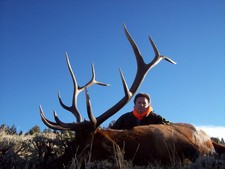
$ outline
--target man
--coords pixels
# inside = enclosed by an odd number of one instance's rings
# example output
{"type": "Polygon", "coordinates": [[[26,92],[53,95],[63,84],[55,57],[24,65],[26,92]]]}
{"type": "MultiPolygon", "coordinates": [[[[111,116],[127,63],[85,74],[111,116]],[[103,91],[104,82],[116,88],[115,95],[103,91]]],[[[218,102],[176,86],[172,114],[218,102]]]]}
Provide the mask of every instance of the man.
{"type": "Polygon", "coordinates": [[[151,102],[150,97],[148,94],[144,93],[140,93],[136,95],[134,99],[134,108],[132,112],[129,112],[123,115],[113,124],[111,128],[114,129],[130,129],[134,127],[135,126],[141,125],[158,124],[168,124],[172,123],[170,122],[158,115],[153,112],[153,109],[150,104],[151,102]]]}

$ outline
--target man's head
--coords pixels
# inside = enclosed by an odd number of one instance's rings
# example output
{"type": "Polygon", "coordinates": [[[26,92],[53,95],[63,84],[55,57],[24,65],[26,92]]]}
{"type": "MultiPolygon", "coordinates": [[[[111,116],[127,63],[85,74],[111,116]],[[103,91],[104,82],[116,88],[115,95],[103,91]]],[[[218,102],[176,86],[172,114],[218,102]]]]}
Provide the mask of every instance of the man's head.
{"type": "Polygon", "coordinates": [[[142,97],[146,98],[150,104],[151,100],[150,96],[146,93],[139,93],[135,96],[134,101],[134,105],[136,102],[137,98],[142,97]]]}
{"type": "Polygon", "coordinates": [[[144,112],[149,108],[151,100],[149,95],[145,93],[140,93],[136,95],[134,99],[134,106],[138,113],[140,113],[140,114],[144,112]]]}

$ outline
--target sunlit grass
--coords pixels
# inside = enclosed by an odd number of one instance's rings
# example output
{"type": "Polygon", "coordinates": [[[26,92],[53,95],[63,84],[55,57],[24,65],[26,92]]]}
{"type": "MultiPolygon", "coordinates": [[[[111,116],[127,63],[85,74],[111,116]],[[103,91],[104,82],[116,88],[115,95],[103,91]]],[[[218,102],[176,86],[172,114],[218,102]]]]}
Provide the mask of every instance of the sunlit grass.
{"type": "MultiPolygon", "coordinates": [[[[51,133],[36,133],[32,135],[27,134],[23,134],[19,135],[15,134],[11,135],[6,133],[4,130],[0,130],[0,168],[3,169],[5,168],[10,169],[17,169],[42,168],[42,166],[48,166],[46,165],[55,161],[64,153],[66,146],[66,141],[69,135],[50,132],[51,133]]],[[[150,164],[146,166],[133,166],[131,161],[127,161],[123,159],[120,152],[115,149],[115,155],[114,160],[106,161],[108,160],[91,162],[89,159],[91,155],[85,159],[85,169],[149,169],[166,169],[164,168],[173,169],[225,169],[225,155],[218,157],[213,156],[205,157],[201,157],[193,163],[189,161],[182,163],[175,159],[171,160],[175,163],[168,167],[164,167],[156,164],[154,165],[150,164]]],[[[65,168],[73,169],[77,169],[81,168],[82,164],[77,158],[76,153],[72,160],[65,168]]]]}

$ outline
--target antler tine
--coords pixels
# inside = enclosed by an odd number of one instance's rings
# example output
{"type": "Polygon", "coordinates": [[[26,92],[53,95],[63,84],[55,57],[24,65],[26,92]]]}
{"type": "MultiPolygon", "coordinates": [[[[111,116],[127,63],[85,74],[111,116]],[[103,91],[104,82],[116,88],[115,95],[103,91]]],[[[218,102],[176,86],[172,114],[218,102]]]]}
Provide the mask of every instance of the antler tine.
{"type": "Polygon", "coordinates": [[[160,54],[154,42],[150,36],[149,35],[149,39],[155,53],[155,56],[158,57],[160,56],[160,54]]]}
{"type": "Polygon", "coordinates": [[[41,118],[44,124],[50,128],[56,130],[67,130],[70,128],[66,128],[61,126],[56,123],[49,120],[45,117],[43,110],[40,104],[39,110],[40,108],[40,112],[41,118]]]}
{"type": "Polygon", "coordinates": [[[92,77],[90,81],[83,86],[78,88],[80,89],[78,90],[82,91],[86,88],[87,88],[95,84],[105,86],[111,86],[108,84],[104,83],[97,81],[96,82],[96,77],[95,72],[94,65],[92,62],[92,77]]]}
{"type": "Polygon", "coordinates": [[[58,125],[64,128],[68,128],[67,129],[76,131],[80,126],[78,124],[80,123],[65,123],[60,120],[59,119],[55,111],[52,113],[54,113],[54,117],[57,124],[58,125]]]}
{"type": "Polygon", "coordinates": [[[125,34],[133,49],[135,55],[137,66],[138,68],[142,68],[145,64],[145,63],[141,54],[135,42],[129,33],[127,29],[125,24],[123,25],[124,27],[125,34]]]}
{"type": "Polygon", "coordinates": [[[65,109],[71,112],[76,118],[77,122],[81,122],[82,121],[82,117],[78,110],[77,105],[77,97],[81,91],[78,89],[78,85],[74,74],[72,68],[70,64],[69,58],[67,52],[66,55],[66,60],[69,71],[73,82],[74,89],[73,93],[72,106],[69,106],[71,107],[65,105],[62,101],[61,97],[60,96],[60,91],[58,94],[58,98],[61,106],[65,109]]]}
{"type": "MultiPolygon", "coordinates": [[[[119,69],[121,78],[123,85],[125,96],[126,98],[131,98],[132,97],[132,93],[130,92],[125,79],[124,77],[121,69],[119,69]]],[[[126,99],[128,100],[130,99],[126,99]]]]}
{"type": "Polygon", "coordinates": [[[148,64],[150,68],[149,70],[159,63],[162,59],[167,61],[173,64],[176,64],[176,62],[175,62],[171,59],[167,57],[160,54],[152,38],[149,36],[149,39],[155,53],[155,58],[152,60],[153,61],[148,64]]]}
{"type": "MultiPolygon", "coordinates": [[[[152,46],[155,53],[155,56],[153,60],[148,64],[145,63],[141,54],[135,42],[127,30],[127,29],[124,23],[124,28],[125,34],[134,52],[136,60],[137,66],[137,70],[134,81],[133,82],[128,92],[125,86],[124,88],[125,92],[125,96],[118,102],[112,107],[105,112],[103,114],[96,118],[97,119],[97,123],[96,127],[98,127],[100,124],[113,115],[123,107],[133,96],[136,92],[140,86],[145,77],[149,70],[150,70],[156,65],[163,59],[164,59],[174,64],[175,64],[175,62],[168,58],[160,54],[156,46],[151,38],[149,38],[152,46]]],[[[126,83],[124,79],[122,75],[121,77],[123,82],[123,87],[126,83]]]]}
{"type": "Polygon", "coordinates": [[[154,42],[150,36],[149,35],[149,39],[155,53],[155,57],[157,58],[162,57],[162,59],[164,59],[169,62],[173,64],[176,64],[176,62],[175,62],[171,59],[167,57],[160,54],[154,42]]]}
{"type": "Polygon", "coordinates": [[[87,109],[88,115],[88,116],[90,120],[93,125],[94,129],[95,127],[97,122],[95,117],[94,116],[92,112],[92,109],[89,95],[86,86],[85,88],[86,102],[87,109]]]}

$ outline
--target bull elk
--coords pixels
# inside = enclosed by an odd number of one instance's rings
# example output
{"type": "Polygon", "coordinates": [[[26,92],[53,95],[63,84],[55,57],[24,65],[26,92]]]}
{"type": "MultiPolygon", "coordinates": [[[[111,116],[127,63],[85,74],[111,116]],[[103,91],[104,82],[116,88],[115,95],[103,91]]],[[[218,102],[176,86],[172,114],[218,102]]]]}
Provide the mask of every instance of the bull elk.
{"type": "Polygon", "coordinates": [[[66,164],[76,155],[81,160],[85,160],[85,158],[93,161],[96,160],[111,159],[120,153],[118,152],[123,152],[124,158],[130,160],[135,164],[142,165],[155,162],[162,164],[166,164],[171,163],[173,158],[182,160],[186,158],[192,160],[199,156],[213,154],[215,151],[213,143],[208,135],[201,130],[198,130],[193,126],[189,124],[152,125],[144,126],[137,126],[130,130],[124,130],[102,129],[99,126],[106,120],[112,116],[127,104],[134,95],[140,86],[149,70],[158,64],[161,60],[165,60],[171,63],[176,64],[174,61],[160,54],[151,37],[149,39],[155,54],[154,59],[149,63],[145,63],[139,49],[124,25],[125,34],[135,54],[137,65],[137,71],[133,83],[129,89],[121,70],[120,71],[124,92],[124,96],[114,105],[95,119],[94,115],[93,115],[87,88],[95,84],[100,85],[107,86],[107,84],[100,82],[96,80],[94,67],[92,64],[92,77],[90,81],[82,87],[78,85],[69,61],[68,56],[66,52],[66,59],[69,71],[72,78],[74,88],[72,102],[72,106],[66,106],[58,93],[58,98],[62,107],[73,114],[76,118],[76,122],[69,123],[65,123],[60,120],[55,111],[54,113],[55,123],[47,119],[44,114],[41,105],[40,108],[40,112],[41,118],[45,125],[52,129],[59,130],[70,130],[75,131],[75,141],[65,150],[65,154],[57,161],[61,165],[66,164]],[[89,120],[83,120],[77,106],[77,98],[80,92],[85,91],[87,112],[89,120]]]}

